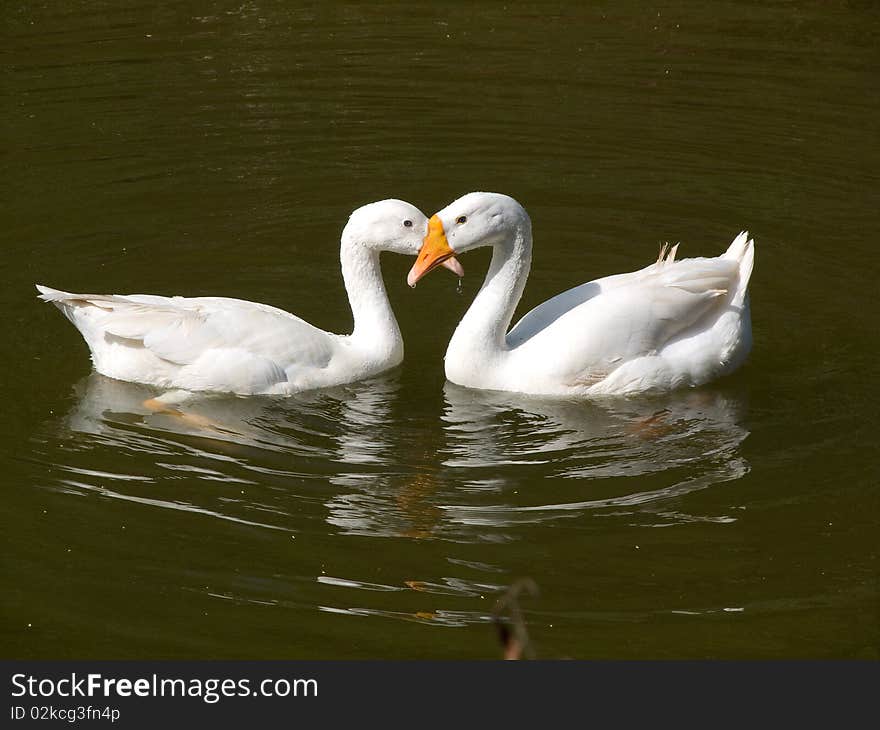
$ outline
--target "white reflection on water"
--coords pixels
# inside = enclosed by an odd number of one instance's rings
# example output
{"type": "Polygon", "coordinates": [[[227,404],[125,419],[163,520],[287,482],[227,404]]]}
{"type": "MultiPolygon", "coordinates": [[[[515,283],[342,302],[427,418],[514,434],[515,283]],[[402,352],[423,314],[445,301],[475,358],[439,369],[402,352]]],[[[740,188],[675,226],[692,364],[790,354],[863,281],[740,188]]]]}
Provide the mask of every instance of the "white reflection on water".
{"type": "Polygon", "coordinates": [[[93,492],[107,497],[215,517],[254,526],[298,531],[296,513],[311,504],[319,507],[327,497],[327,484],[349,485],[349,470],[373,469],[394,457],[383,434],[389,430],[387,407],[398,387],[393,377],[281,399],[265,397],[241,398],[226,395],[192,394],[159,411],[144,404],[158,394],[152,388],[110,379],[94,373],[76,385],[77,402],[61,424],[59,442],[46,454],[56,468],[74,478],[58,478],[56,488],[71,493],[93,492]],[[206,491],[205,482],[217,484],[206,491]]]}
{"type": "MultiPolygon", "coordinates": [[[[238,455],[246,453],[236,449],[235,445],[274,450],[293,451],[303,456],[324,454],[327,445],[320,441],[325,429],[320,425],[315,425],[308,416],[322,416],[321,397],[314,393],[302,394],[289,404],[302,415],[298,422],[285,417],[284,400],[267,397],[244,398],[221,394],[195,393],[177,400],[165,410],[159,411],[146,407],[143,402],[156,397],[156,390],[138,384],[109,379],[94,372],[76,386],[78,401],[66,419],[70,430],[127,442],[126,431],[132,435],[132,446],[150,453],[161,451],[162,433],[198,437],[204,440],[205,455],[224,461],[223,454],[238,455]],[[296,430],[290,431],[287,426],[296,426],[296,430]]],[[[321,395],[325,396],[332,391],[321,391],[321,395]]]]}
{"type": "Polygon", "coordinates": [[[470,390],[447,383],[444,417],[448,455],[444,465],[461,471],[463,489],[505,496],[507,501],[475,504],[464,502],[437,504],[449,521],[478,527],[505,526],[600,510],[607,515],[623,516],[644,508],[662,519],[655,526],[694,521],[733,522],[729,516],[697,516],[655,505],[707,487],[740,478],[749,471],[749,464],[738,452],[749,432],[740,425],[742,402],[730,395],[708,388],[654,397],[618,398],[587,401],[539,398],[496,392],[470,390]],[[557,487],[538,490],[509,489],[506,482],[518,483],[517,473],[531,469],[557,487]],[[562,480],[576,480],[577,486],[573,490],[562,480]],[[498,477],[499,468],[509,479],[498,477]]]}
{"type": "Polygon", "coordinates": [[[76,459],[57,465],[71,477],[59,480],[61,490],[89,490],[110,497],[296,532],[311,511],[322,512],[324,522],[339,534],[440,539],[465,542],[505,542],[519,537],[508,528],[589,514],[636,524],[660,527],[697,521],[723,523],[735,520],[727,514],[693,514],[682,509],[678,497],[742,477],[750,469],[739,448],[749,432],[741,425],[743,401],[727,391],[704,389],[647,398],[579,401],[470,390],[446,383],[442,410],[436,417],[408,415],[396,376],[286,399],[196,395],[161,413],[142,405],[156,394],[151,389],[94,374],[78,385],[79,399],[65,422],[71,432],[89,435],[67,453],[110,449],[116,458],[76,459]],[[204,482],[216,483],[216,489],[204,490],[204,482]]]}
{"type": "MultiPolygon", "coordinates": [[[[50,488],[76,495],[93,495],[263,530],[288,532],[300,537],[330,534],[470,543],[498,543],[541,538],[533,533],[562,518],[584,530],[600,529],[610,521],[656,528],[692,522],[722,523],[734,520],[726,514],[695,514],[684,509],[679,497],[742,477],[750,467],[739,451],[748,431],[741,425],[744,401],[727,391],[704,389],[649,398],[578,401],[469,390],[447,383],[436,414],[413,415],[396,376],[285,399],[198,395],[176,404],[177,411],[156,412],[142,403],[157,394],[151,389],[92,374],[77,386],[78,401],[63,422],[60,441],[46,451],[56,473],[50,488]]],[[[375,616],[449,627],[490,620],[484,611],[426,609],[436,600],[483,599],[503,591],[507,566],[463,561],[452,573],[480,573],[476,580],[458,575],[416,575],[389,564],[388,583],[362,579],[356,560],[351,566],[337,565],[337,575],[316,575],[315,581],[326,591],[315,605],[321,611],[352,616],[375,616]],[[395,605],[358,607],[366,596],[384,594],[400,597],[395,605]]],[[[281,600],[233,575],[216,598],[252,602],[281,600]]]]}
{"type": "MultiPolygon", "coordinates": [[[[444,389],[445,405],[439,424],[441,434],[425,423],[422,438],[408,430],[381,428],[384,419],[390,418],[388,401],[374,404],[372,425],[364,422],[380,451],[395,455],[399,462],[387,462],[396,469],[382,472],[348,471],[331,478],[332,483],[349,488],[327,501],[330,522],[349,534],[442,538],[465,542],[510,540],[515,538],[505,528],[563,518],[577,518],[585,512],[658,527],[697,521],[723,523],[736,519],[729,515],[690,514],[673,505],[677,497],[743,477],[750,469],[739,448],[749,432],[740,425],[743,402],[734,396],[717,390],[704,389],[650,398],[580,401],[541,398],[466,389],[447,383],[444,389]]],[[[358,434],[340,444],[359,443],[363,437],[358,434]]],[[[339,460],[351,463],[351,454],[345,453],[339,460]]]]}

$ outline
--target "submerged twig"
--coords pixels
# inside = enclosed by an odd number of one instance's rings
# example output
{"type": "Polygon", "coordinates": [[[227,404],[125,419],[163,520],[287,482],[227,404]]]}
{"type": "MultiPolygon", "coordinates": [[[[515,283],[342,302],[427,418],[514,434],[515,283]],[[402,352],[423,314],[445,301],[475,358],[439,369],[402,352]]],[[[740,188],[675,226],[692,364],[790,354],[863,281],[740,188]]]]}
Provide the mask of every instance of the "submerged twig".
{"type": "Polygon", "coordinates": [[[525,591],[532,596],[538,596],[538,588],[535,582],[530,578],[520,578],[510,585],[503,595],[498,599],[493,610],[492,620],[498,631],[500,640],[503,650],[503,658],[507,660],[534,659],[534,651],[529,638],[518,600],[521,593],[525,591]],[[509,618],[503,617],[506,612],[509,618]]]}

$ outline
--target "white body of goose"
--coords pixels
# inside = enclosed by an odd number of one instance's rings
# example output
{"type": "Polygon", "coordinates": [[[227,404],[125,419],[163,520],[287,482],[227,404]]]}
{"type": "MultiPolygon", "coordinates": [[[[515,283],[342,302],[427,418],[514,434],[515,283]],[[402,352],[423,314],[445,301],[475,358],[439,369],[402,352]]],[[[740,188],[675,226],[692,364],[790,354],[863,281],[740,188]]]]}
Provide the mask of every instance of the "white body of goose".
{"type": "Polygon", "coordinates": [[[446,378],[457,384],[475,388],[553,395],[623,394],[697,386],[733,371],[743,363],[751,347],[751,326],[747,288],[753,264],[754,244],[743,231],[720,257],[675,260],[676,248],[662,251],[657,262],[635,272],[605,277],[563,292],[530,311],[508,332],[508,328],[528,277],[532,250],[531,222],[524,208],[506,194],[470,193],[450,204],[429,220],[429,232],[408,278],[411,286],[436,266],[469,249],[490,245],[494,251],[485,281],[451,338],[445,357],[446,378]]]}
{"type": "Polygon", "coordinates": [[[400,200],[385,200],[355,209],[343,231],[340,252],[342,272],[354,319],[354,330],[349,336],[326,332],[279,308],[243,300],[218,297],[170,297],[150,295],[94,295],[69,293],[38,285],[41,299],[54,303],[80,331],[90,349],[95,370],[112,378],[189,391],[216,391],[243,394],[284,394],[361,380],[398,365],[404,357],[403,341],[383,283],[379,259],[381,250],[413,255],[418,249],[426,232],[426,216],[413,206],[400,200]]]}

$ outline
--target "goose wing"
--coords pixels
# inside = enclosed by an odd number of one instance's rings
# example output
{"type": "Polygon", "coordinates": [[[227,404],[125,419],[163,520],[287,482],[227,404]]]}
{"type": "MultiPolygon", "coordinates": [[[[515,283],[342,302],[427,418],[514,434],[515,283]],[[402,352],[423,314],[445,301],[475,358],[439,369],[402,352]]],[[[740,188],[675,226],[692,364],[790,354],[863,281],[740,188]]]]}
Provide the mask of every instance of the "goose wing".
{"type": "Polygon", "coordinates": [[[674,249],[653,264],[638,271],[589,282],[559,295],[529,312],[513,329],[508,337],[508,345],[522,351],[522,356],[547,358],[547,353],[552,353],[554,374],[570,382],[596,382],[627,360],[655,353],[683,332],[710,326],[738,286],[740,261],[731,257],[697,258],[674,261],[674,249]]]}
{"type": "Polygon", "coordinates": [[[190,365],[212,351],[239,351],[270,361],[283,371],[298,364],[321,368],[332,356],[332,336],[289,313],[270,306],[237,299],[214,297],[185,298],[148,295],[105,295],[73,294],[38,285],[41,299],[55,303],[82,330],[83,326],[138,344],[164,360],[180,365],[190,365]]]}

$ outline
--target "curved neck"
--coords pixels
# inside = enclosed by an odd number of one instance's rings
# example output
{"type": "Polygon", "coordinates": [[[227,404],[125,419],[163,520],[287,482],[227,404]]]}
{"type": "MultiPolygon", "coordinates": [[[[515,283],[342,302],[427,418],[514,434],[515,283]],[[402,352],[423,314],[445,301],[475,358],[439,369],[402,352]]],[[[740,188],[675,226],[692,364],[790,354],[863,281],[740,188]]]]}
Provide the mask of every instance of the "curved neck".
{"type": "Polygon", "coordinates": [[[392,351],[402,347],[402,337],[395,317],[389,302],[381,272],[379,252],[360,242],[343,238],[340,250],[341,267],[344,283],[354,319],[354,326],[351,338],[357,344],[376,351],[392,351]]]}
{"type": "Polygon", "coordinates": [[[506,335],[515,309],[522,295],[530,269],[532,242],[531,228],[527,219],[517,224],[509,236],[494,245],[490,266],[482,286],[454,333],[447,352],[447,356],[454,351],[468,352],[484,356],[507,350],[506,335]]]}

